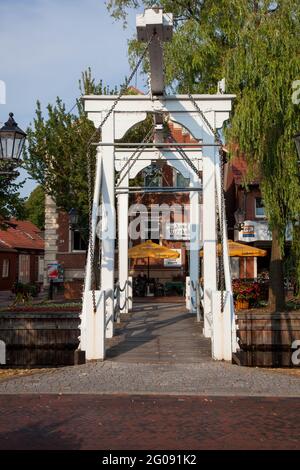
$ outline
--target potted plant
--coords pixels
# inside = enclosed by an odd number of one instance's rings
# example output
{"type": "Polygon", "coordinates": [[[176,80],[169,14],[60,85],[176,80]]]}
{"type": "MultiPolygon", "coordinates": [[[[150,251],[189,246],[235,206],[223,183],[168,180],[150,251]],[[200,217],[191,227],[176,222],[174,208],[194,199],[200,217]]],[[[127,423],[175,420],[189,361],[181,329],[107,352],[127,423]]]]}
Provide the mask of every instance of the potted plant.
{"type": "Polygon", "coordinates": [[[233,292],[235,303],[237,309],[246,309],[255,304],[258,300],[260,291],[259,284],[253,281],[233,280],[233,292]]]}

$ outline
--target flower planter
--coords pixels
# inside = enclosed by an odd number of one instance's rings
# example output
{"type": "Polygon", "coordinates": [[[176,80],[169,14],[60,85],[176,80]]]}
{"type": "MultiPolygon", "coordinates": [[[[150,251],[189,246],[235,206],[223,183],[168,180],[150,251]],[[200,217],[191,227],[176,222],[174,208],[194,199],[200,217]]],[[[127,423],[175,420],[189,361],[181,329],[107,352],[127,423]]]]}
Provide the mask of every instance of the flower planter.
{"type": "Polygon", "coordinates": [[[236,300],[236,308],[237,310],[248,309],[249,307],[249,301],[244,299],[240,299],[236,300]]]}
{"type": "Polygon", "coordinates": [[[71,365],[85,361],[78,350],[79,344],[79,322],[80,324],[79,312],[63,311],[52,312],[45,310],[42,312],[30,312],[22,310],[14,312],[8,311],[4,312],[0,312],[0,339],[5,346],[6,354],[6,359],[5,364],[0,367],[16,367],[20,368],[33,367],[53,367],[71,365]]]}

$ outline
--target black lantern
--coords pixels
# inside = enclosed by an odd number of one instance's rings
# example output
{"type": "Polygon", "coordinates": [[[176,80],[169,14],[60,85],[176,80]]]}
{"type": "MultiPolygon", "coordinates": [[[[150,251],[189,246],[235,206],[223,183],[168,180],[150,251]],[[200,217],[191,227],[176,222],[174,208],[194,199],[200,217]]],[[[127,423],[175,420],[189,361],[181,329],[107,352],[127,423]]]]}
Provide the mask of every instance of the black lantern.
{"type": "Polygon", "coordinates": [[[71,208],[68,214],[69,214],[69,224],[72,229],[76,228],[78,226],[79,218],[78,212],[76,208],[71,208]]]}
{"type": "Polygon", "coordinates": [[[300,159],[300,132],[295,135],[294,134],[294,139],[298,155],[299,161],[300,159]]]}
{"type": "Polygon", "coordinates": [[[238,230],[238,231],[242,231],[244,228],[245,213],[244,212],[241,208],[238,208],[234,213],[235,220],[236,224],[234,228],[238,230]]]}
{"type": "Polygon", "coordinates": [[[26,133],[19,128],[13,117],[13,113],[10,113],[8,121],[4,125],[0,130],[0,159],[3,160],[13,162],[17,162],[20,158],[26,138],[26,133]]]}

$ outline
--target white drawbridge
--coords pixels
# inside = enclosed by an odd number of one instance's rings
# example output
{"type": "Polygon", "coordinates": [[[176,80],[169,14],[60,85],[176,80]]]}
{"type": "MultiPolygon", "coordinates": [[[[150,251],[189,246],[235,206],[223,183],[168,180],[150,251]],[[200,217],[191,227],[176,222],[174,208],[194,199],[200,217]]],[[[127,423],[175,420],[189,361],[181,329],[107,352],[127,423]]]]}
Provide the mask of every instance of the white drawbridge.
{"type": "Polygon", "coordinates": [[[190,244],[190,269],[187,292],[188,298],[187,307],[199,313],[199,303],[203,305],[204,325],[203,335],[211,337],[212,357],[216,360],[230,360],[237,347],[235,319],[228,252],[226,222],[223,198],[220,151],[216,133],[229,118],[234,95],[219,94],[211,95],[167,95],[164,90],[163,55],[163,42],[171,40],[173,27],[172,14],[165,14],[162,9],[154,7],[137,16],[137,32],[139,40],[145,42],[150,60],[150,90],[148,95],[126,95],[112,96],[92,95],[84,96],[85,110],[96,128],[101,128],[101,142],[97,143],[97,159],[91,221],[91,230],[81,317],[80,350],[85,351],[86,359],[105,359],[105,339],[113,336],[116,310],[126,312],[132,307],[132,283],[128,276],[128,222],[129,180],[137,175],[143,168],[160,159],[165,160],[184,176],[189,178],[190,212],[190,233],[194,234],[190,244]],[[154,118],[154,136],[151,142],[147,139],[142,143],[122,144],[118,142],[131,127],[145,120],[149,112],[154,118]],[[162,125],[166,119],[185,127],[199,144],[186,145],[182,143],[163,142],[162,125]],[[99,285],[94,286],[93,275],[94,248],[98,236],[101,240],[100,273],[99,285]],[[218,216],[223,248],[221,254],[223,263],[217,263],[217,230],[218,216]],[[199,249],[203,248],[203,287],[199,281],[199,249]],[[118,283],[115,282],[115,250],[116,234],[118,234],[118,283]],[[224,285],[218,291],[218,266],[222,267],[224,285]],[[203,197],[203,221],[200,220],[200,190],[203,197]],[[115,181],[115,172],[119,172],[119,181],[115,181]],[[202,222],[202,241],[199,235],[202,222]],[[116,225],[118,219],[118,231],[116,225]]]}

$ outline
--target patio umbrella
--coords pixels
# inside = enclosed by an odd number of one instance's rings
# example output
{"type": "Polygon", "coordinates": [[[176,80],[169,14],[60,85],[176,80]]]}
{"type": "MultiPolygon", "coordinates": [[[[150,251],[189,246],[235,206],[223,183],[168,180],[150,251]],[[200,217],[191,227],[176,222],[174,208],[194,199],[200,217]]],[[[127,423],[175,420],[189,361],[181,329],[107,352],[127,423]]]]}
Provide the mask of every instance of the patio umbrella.
{"type": "Polygon", "coordinates": [[[148,281],[149,283],[150,265],[150,258],[155,259],[175,259],[179,257],[179,253],[166,247],[160,245],[155,243],[150,240],[148,240],[140,244],[134,246],[128,250],[128,257],[136,259],[141,258],[148,258],[148,281]]]}
{"type": "MultiPolygon", "coordinates": [[[[267,251],[254,247],[240,243],[232,241],[233,240],[228,240],[228,248],[229,256],[232,257],[263,257],[267,255],[267,251]]],[[[218,255],[220,255],[221,251],[221,246],[222,245],[218,244],[218,255]]],[[[200,256],[203,256],[203,249],[201,249],[200,254],[200,256]]]]}

